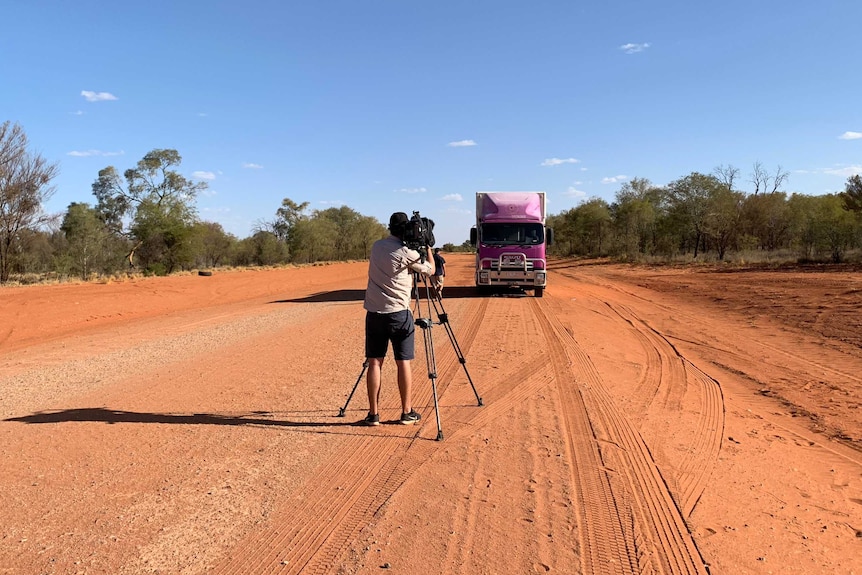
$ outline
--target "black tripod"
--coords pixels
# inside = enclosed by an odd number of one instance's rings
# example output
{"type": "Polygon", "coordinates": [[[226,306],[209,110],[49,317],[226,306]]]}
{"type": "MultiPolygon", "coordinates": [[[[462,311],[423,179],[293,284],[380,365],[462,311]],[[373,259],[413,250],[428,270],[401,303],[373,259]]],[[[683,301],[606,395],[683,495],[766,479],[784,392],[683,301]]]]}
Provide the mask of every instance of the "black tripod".
{"type": "MultiPolygon", "coordinates": [[[[438,325],[443,325],[477,400],[478,406],[482,406],[483,402],[474,385],[466,366],[466,360],[456,339],[442,303],[442,298],[439,292],[428,284],[427,276],[414,272],[413,291],[413,298],[415,303],[414,324],[421,328],[428,371],[428,377],[431,383],[437,427],[437,441],[443,441],[443,435],[439,408],[436,381],[437,377],[436,360],[433,343],[432,330],[434,323],[432,317],[432,307],[438,318],[438,325]],[[427,315],[423,315],[423,309],[419,286],[420,282],[424,285],[427,315]]],[[[340,408],[338,416],[343,417],[352,398],[368,367],[367,358],[359,375],[350,393],[344,406],[340,408]]]]}

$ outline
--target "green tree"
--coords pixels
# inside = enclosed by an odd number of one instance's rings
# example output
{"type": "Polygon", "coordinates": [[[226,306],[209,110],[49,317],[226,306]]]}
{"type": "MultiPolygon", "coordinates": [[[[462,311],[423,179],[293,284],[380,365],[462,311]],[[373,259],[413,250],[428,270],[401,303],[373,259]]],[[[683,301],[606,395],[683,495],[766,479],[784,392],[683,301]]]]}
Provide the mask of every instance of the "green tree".
{"type": "Polygon", "coordinates": [[[14,244],[15,253],[13,254],[11,272],[23,275],[29,274],[40,275],[50,274],[54,269],[57,253],[56,247],[57,243],[53,233],[44,229],[23,228],[19,234],[19,238],[14,244]]]}
{"type": "Polygon", "coordinates": [[[790,241],[790,214],[786,194],[782,192],[775,192],[771,193],[747,195],[742,206],[740,227],[742,233],[756,238],[758,247],[763,250],[772,251],[786,246],[790,241]]]}
{"type": "Polygon", "coordinates": [[[350,260],[357,251],[353,248],[359,245],[359,228],[358,223],[362,217],[358,212],[346,206],[341,206],[313,212],[312,220],[324,220],[331,223],[334,227],[335,232],[332,241],[332,259],[341,260],[350,260]]]}
{"type": "Polygon", "coordinates": [[[836,263],[842,262],[847,250],[854,245],[858,237],[858,226],[853,214],[844,209],[844,198],[839,194],[829,194],[821,196],[809,196],[802,194],[793,194],[788,201],[791,216],[793,235],[801,258],[827,258],[836,263]]]}
{"type": "Polygon", "coordinates": [[[367,216],[362,216],[355,222],[354,237],[354,251],[352,257],[354,259],[368,259],[370,256],[370,251],[374,242],[389,235],[388,229],[384,226],[375,218],[367,216]]]}
{"type": "Polygon", "coordinates": [[[610,208],[617,245],[616,252],[626,257],[632,257],[638,254],[643,255],[654,252],[656,241],[656,224],[662,208],[663,193],[661,189],[653,186],[648,179],[634,178],[622,186],[610,208]]]}
{"type": "Polygon", "coordinates": [[[269,227],[278,239],[289,245],[292,240],[293,231],[299,222],[307,219],[306,211],[310,202],[304,202],[299,204],[288,198],[284,198],[281,207],[277,209],[275,219],[269,227]]]}
{"type": "Polygon", "coordinates": [[[13,260],[23,250],[22,235],[26,230],[34,230],[50,221],[51,217],[43,212],[42,205],[53,195],[54,189],[49,185],[59,171],[57,165],[49,163],[41,155],[28,151],[28,139],[21,126],[17,124],[11,125],[8,121],[0,124],[0,284],[8,281],[13,260]]]}
{"type": "Polygon", "coordinates": [[[832,263],[841,263],[847,250],[854,244],[857,228],[856,222],[852,213],[845,209],[845,199],[839,194],[828,194],[819,198],[816,214],[817,220],[821,228],[821,232],[824,243],[828,248],[832,263]]]}
{"type": "Polygon", "coordinates": [[[711,197],[715,195],[718,190],[726,188],[717,177],[694,172],[687,176],[669,184],[667,188],[670,208],[679,227],[685,247],[691,246],[696,259],[702,243],[708,232],[707,228],[711,210],[711,197]]]}
{"type": "Polygon", "coordinates": [[[333,223],[335,230],[335,234],[333,242],[334,258],[338,260],[364,259],[369,256],[372,243],[388,235],[388,230],[374,218],[364,216],[349,207],[342,206],[314,212],[310,221],[321,220],[333,223]]]}
{"type": "Polygon", "coordinates": [[[287,261],[287,247],[274,233],[261,230],[254,233],[252,237],[248,240],[248,244],[244,247],[249,254],[251,264],[263,266],[284,263],[287,261]]]}
{"type": "Polygon", "coordinates": [[[174,168],[180,165],[182,160],[178,152],[171,149],[155,149],[144,156],[135,167],[124,172],[125,185],[112,165],[102,170],[91,188],[98,201],[96,208],[105,222],[117,233],[133,239],[135,243],[128,255],[129,263],[133,266],[137,250],[141,250],[142,265],[146,268],[172,270],[189,262],[191,258],[187,244],[192,237],[188,230],[197,220],[194,202],[197,194],[208,186],[205,182],[193,182],[180,175],[174,168]]]}
{"type": "Polygon", "coordinates": [[[159,274],[166,273],[193,266],[195,258],[193,236],[193,227],[196,222],[194,213],[184,201],[173,199],[162,199],[158,202],[147,198],[137,206],[130,230],[132,235],[138,241],[137,250],[141,265],[147,271],[159,274]]]}
{"type": "Polygon", "coordinates": [[[85,203],[71,203],[68,208],[60,228],[66,239],[66,253],[70,259],[71,271],[85,281],[93,272],[101,272],[110,258],[108,245],[110,233],[105,224],[99,216],[98,211],[85,203]]]}
{"type": "Polygon", "coordinates": [[[234,236],[225,232],[221,224],[210,222],[197,222],[192,229],[192,235],[194,247],[193,251],[196,255],[196,264],[202,267],[213,267],[221,265],[229,259],[232,248],[237,241],[234,236]]]}
{"type": "Polygon", "coordinates": [[[586,254],[594,256],[605,255],[611,227],[611,218],[610,207],[606,201],[600,198],[593,198],[576,207],[576,225],[579,231],[582,246],[586,254]]]}
{"type": "Polygon", "coordinates": [[[546,227],[554,229],[555,239],[554,244],[548,248],[548,253],[556,255],[567,256],[575,254],[576,250],[577,234],[575,228],[575,222],[576,218],[574,208],[570,210],[556,214],[549,215],[546,219],[546,227]]]}
{"type": "Polygon", "coordinates": [[[862,178],[859,174],[849,177],[845,187],[845,191],[840,195],[843,201],[843,205],[846,210],[854,212],[858,214],[862,214],[862,178]]]}
{"type": "Polygon", "coordinates": [[[555,216],[547,217],[546,226],[554,229],[555,241],[550,251],[555,254],[562,255],[581,255],[600,256],[606,253],[611,232],[612,217],[610,207],[605,200],[598,198],[591,198],[576,207],[555,216]]]}
{"type": "Polygon", "coordinates": [[[339,232],[337,223],[324,218],[315,217],[298,222],[294,230],[295,234],[291,243],[291,260],[297,263],[312,263],[320,261],[332,261],[336,259],[336,243],[338,239],[339,232]]]}
{"type": "Polygon", "coordinates": [[[704,231],[711,240],[717,251],[719,260],[723,260],[728,249],[734,241],[738,233],[741,211],[745,195],[741,192],[732,190],[724,184],[720,183],[720,185],[711,190],[708,203],[708,211],[704,223],[704,231]]]}

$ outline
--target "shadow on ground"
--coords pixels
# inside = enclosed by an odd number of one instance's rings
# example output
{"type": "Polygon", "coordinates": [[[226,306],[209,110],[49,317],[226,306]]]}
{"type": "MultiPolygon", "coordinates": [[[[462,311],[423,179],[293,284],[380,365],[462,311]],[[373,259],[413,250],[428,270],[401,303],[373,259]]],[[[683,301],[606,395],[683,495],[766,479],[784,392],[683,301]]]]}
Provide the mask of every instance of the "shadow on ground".
{"type": "Polygon", "coordinates": [[[79,408],[35,413],[27,416],[8,418],[3,421],[33,424],[45,424],[67,422],[101,422],[110,424],[123,423],[150,423],[184,425],[211,425],[242,426],[251,425],[285,427],[320,427],[343,426],[362,426],[362,421],[345,421],[335,415],[329,417],[338,421],[293,421],[272,419],[264,416],[273,415],[269,412],[259,411],[244,415],[226,415],[202,413],[189,414],[146,413],[100,408],[79,408]]]}
{"type": "MultiPolygon", "coordinates": [[[[364,301],[365,294],[365,290],[353,289],[345,289],[326,292],[322,292],[301,298],[277,300],[268,303],[307,303],[364,301]]],[[[443,295],[443,301],[450,299],[457,299],[481,297],[487,297],[483,294],[480,294],[475,287],[452,286],[444,288],[443,295]]],[[[425,287],[419,289],[419,298],[426,299],[427,295],[425,287]]]]}

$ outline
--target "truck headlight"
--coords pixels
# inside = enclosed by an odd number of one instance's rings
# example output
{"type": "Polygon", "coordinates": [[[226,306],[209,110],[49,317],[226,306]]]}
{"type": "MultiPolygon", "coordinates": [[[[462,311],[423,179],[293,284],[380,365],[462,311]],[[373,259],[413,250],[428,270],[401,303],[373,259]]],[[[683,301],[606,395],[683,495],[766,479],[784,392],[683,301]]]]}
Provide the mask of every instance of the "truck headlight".
{"type": "Polygon", "coordinates": [[[489,271],[480,271],[479,274],[479,283],[490,283],[490,275],[489,271]]]}
{"type": "Polygon", "coordinates": [[[537,272],[535,275],[535,283],[538,285],[544,285],[546,282],[546,274],[543,272],[537,272]]]}

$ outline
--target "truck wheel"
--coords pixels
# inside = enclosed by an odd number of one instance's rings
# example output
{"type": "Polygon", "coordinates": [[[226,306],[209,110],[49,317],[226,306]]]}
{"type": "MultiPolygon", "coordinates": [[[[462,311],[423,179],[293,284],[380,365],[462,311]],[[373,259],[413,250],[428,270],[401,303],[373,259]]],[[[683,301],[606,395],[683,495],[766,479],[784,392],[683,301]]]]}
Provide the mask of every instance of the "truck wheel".
{"type": "Polygon", "coordinates": [[[544,287],[535,287],[534,289],[534,293],[535,297],[539,298],[543,297],[544,289],[544,287]]]}

